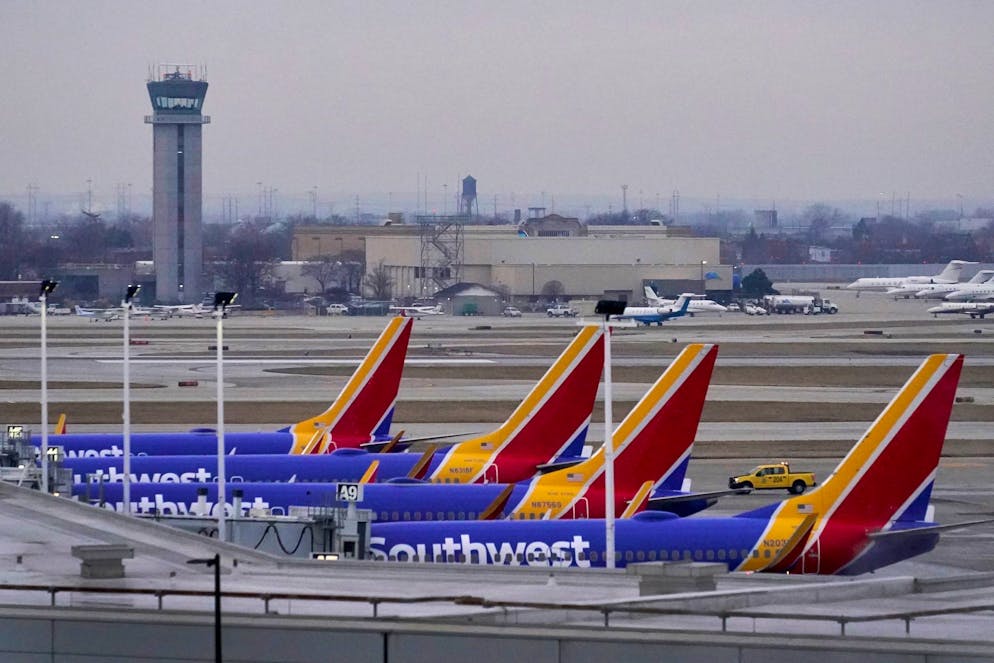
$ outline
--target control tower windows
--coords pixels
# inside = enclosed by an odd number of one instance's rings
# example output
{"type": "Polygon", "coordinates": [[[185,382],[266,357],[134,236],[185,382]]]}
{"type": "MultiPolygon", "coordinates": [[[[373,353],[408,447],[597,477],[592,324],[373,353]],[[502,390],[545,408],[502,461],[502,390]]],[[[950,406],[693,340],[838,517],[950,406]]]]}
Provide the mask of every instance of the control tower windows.
{"type": "Polygon", "coordinates": [[[170,110],[199,111],[203,100],[202,98],[176,97],[156,96],[154,99],[154,106],[156,110],[170,110]]]}

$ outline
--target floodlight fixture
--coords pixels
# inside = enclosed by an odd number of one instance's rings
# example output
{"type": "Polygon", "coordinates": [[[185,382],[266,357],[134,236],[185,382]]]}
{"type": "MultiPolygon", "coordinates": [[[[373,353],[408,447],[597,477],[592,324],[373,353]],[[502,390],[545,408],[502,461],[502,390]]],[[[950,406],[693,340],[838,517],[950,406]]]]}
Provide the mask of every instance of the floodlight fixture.
{"type": "Polygon", "coordinates": [[[214,302],[213,304],[214,310],[224,311],[224,309],[232,304],[237,297],[237,293],[233,292],[216,292],[214,298],[214,302]]]}
{"type": "Polygon", "coordinates": [[[39,297],[46,297],[52,293],[57,287],[59,282],[54,280],[45,279],[41,283],[39,297]]]}

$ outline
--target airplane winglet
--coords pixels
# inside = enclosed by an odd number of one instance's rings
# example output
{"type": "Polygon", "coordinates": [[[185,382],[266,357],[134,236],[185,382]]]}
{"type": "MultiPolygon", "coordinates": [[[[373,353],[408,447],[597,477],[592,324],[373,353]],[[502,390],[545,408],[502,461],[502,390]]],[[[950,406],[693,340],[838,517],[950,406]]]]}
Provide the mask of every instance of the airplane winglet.
{"type": "Polygon", "coordinates": [[[493,520],[498,519],[511,496],[516,484],[508,484],[488,507],[480,513],[479,520],[493,520]]]}
{"type": "Polygon", "coordinates": [[[408,473],[407,478],[414,479],[424,479],[425,475],[426,474],[436,450],[436,445],[429,445],[421,457],[415,464],[408,473]]]}
{"type": "Polygon", "coordinates": [[[379,467],[380,461],[378,460],[372,461],[359,481],[360,484],[365,484],[375,482],[379,467]]]}
{"type": "Polygon", "coordinates": [[[379,451],[379,453],[388,453],[393,451],[397,446],[404,434],[405,430],[400,430],[397,434],[392,437],[387,444],[382,447],[379,451]]]}
{"type": "Polygon", "coordinates": [[[619,517],[620,518],[630,518],[643,509],[647,503],[647,499],[653,488],[653,481],[645,481],[619,517]]]}
{"type": "Polygon", "coordinates": [[[55,435],[61,435],[66,434],[67,430],[67,416],[65,413],[61,413],[59,417],[58,421],[53,431],[55,435]]]}

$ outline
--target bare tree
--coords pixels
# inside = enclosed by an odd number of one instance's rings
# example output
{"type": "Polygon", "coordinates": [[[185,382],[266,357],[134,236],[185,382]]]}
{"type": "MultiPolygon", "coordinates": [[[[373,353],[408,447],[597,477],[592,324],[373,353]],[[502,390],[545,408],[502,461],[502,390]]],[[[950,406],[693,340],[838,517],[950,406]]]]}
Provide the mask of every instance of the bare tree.
{"type": "Polygon", "coordinates": [[[385,265],[382,259],[376,267],[371,270],[366,276],[363,281],[363,285],[371,294],[374,299],[381,300],[390,299],[393,281],[389,274],[389,270],[385,265]]]}
{"type": "Polygon", "coordinates": [[[302,268],[302,275],[312,278],[320,284],[320,294],[324,294],[328,289],[333,281],[340,280],[343,272],[343,267],[341,261],[330,255],[321,255],[315,257],[302,268]]]}
{"type": "Polygon", "coordinates": [[[227,286],[239,293],[239,297],[249,306],[254,305],[262,294],[263,289],[271,284],[279,253],[278,239],[271,233],[265,232],[265,224],[245,223],[234,227],[229,235],[225,248],[225,255],[216,266],[217,274],[227,286]]]}
{"type": "Polygon", "coordinates": [[[562,283],[557,280],[551,280],[542,285],[541,294],[546,297],[552,299],[557,299],[565,293],[565,289],[562,283]]]}

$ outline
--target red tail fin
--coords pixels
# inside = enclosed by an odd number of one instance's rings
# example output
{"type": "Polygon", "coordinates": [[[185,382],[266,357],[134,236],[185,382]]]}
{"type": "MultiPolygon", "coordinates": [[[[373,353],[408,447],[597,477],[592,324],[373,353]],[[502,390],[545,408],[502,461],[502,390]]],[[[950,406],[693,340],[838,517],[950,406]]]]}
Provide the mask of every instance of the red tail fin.
{"type": "Polygon", "coordinates": [[[290,430],[295,439],[294,453],[322,453],[334,448],[357,447],[388,428],[398,392],[413,322],[411,318],[396,317],[390,321],[331,406],[322,414],[294,425],[290,430]],[[327,431],[324,435],[314,436],[317,430],[327,431]]]}

